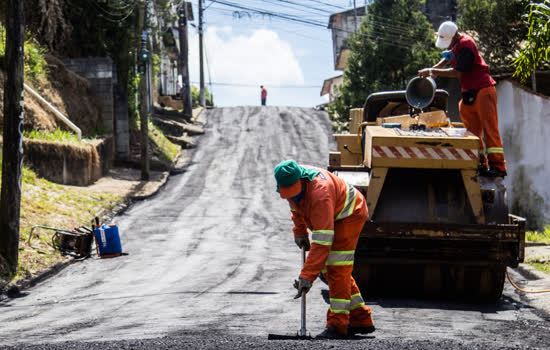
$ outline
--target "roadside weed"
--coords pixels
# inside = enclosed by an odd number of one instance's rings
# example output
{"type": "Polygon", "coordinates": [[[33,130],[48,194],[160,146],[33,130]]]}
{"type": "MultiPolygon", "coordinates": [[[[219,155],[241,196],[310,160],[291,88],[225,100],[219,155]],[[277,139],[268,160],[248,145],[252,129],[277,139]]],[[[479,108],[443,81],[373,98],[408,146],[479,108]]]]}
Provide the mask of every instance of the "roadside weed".
{"type": "Polygon", "coordinates": [[[526,239],[527,241],[544,243],[549,244],[550,244],[550,225],[547,225],[542,232],[536,231],[527,231],[526,234],[526,239]]]}

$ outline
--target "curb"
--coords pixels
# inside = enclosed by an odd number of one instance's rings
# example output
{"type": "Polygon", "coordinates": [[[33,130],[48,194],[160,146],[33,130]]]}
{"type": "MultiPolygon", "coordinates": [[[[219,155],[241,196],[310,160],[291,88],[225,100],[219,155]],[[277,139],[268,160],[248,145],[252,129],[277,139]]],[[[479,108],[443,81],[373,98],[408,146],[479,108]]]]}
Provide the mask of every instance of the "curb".
{"type": "MultiPolygon", "coordinates": [[[[527,288],[525,289],[534,291],[541,290],[547,290],[550,286],[550,275],[538,270],[531,266],[525,263],[522,263],[514,270],[527,280],[523,288],[527,288]]],[[[528,303],[531,307],[535,309],[540,313],[539,316],[544,319],[550,320],[550,292],[538,293],[527,293],[515,290],[521,301],[528,303]]]]}
{"type": "MultiPolygon", "coordinates": [[[[165,185],[168,181],[169,175],[172,173],[169,171],[164,171],[157,187],[149,193],[148,194],[140,195],[130,196],[127,198],[131,201],[130,206],[135,201],[143,200],[151,197],[155,195],[161,188],[165,186],[165,185]]],[[[114,216],[120,213],[118,212],[113,214],[113,216],[114,216]]]]}
{"type": "Polygon", "coordinates": [[[550,274],[547,274],[541,271],[540,271],[526,263],[520,263],[517,268],[515,268],[523,277],[529,280],[547,279],[550,280],[550,274]]]}
{"type": "Polygon", "coordinates": [[[539,242],[525,242],[525,247],[531,247],[544,246],[548,246],[550,245],[545,243],[539,242]]]}
{"type": "Polygon", "coordinates": [[[6,299],[16,298],[20,296],[21,291],[32,287],[46,279],[55,275],[60,272],[68,266],[79,260],[70,257],[68,261],[60,262],[46,269],[35,276],[30,278],[21,280],[14,284],[8,284],[0,294],[0,302],[6,299]]]}

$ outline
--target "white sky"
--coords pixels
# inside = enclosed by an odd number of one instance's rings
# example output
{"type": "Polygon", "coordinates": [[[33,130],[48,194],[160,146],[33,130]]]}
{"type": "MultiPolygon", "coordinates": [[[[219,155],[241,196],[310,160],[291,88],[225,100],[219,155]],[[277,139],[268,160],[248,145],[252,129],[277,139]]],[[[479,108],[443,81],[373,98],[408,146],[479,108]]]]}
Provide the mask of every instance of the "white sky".
{"type": "MultiPolygon", "coordinates": [[[[208,66],[205,70],[205,80],[208,88],[208,81],[213,81],[212,90],[216,106],[256,105],[260,102],[260,85],[264,85],[268,90],[267,105],[287,105],[311,107],[327,101],[328,97],[321,97],[320,92],[324,80],[342,73],[333,69],[333,59],[331,33],[326,27],[316,27],[265,16],[257,15],[249,11],[240,18],[235,14],[236,9],[214,3],[205,10],[205,29],[204,40],[208,66]]],[[[347,0],[323,0],[323,2],[341,6],[342,10],[308,0],[291,0],[297,3],[306,4],[325,9],[326,12],[295,9],[284,2],[257,0],[236,1],[228,0],[243,6],[261,8],[266,10],[303,16],[328,25],[328,20],[332,10],[339,13],[354,2],[347,0]]],[[[198,35],[195,28],[190,27],[189,34],[190,73],[192,85],[198,86],[199,76],[198,61],[198,35]]],[[[193,1],[195,20],[191,23],[198,25],[197,0],[193,1]]],[[[212,1],[206,1],[206,6],[210,5],[212,1]]],[[[363,2],[357,1],[358,6],[363,2]]]]}

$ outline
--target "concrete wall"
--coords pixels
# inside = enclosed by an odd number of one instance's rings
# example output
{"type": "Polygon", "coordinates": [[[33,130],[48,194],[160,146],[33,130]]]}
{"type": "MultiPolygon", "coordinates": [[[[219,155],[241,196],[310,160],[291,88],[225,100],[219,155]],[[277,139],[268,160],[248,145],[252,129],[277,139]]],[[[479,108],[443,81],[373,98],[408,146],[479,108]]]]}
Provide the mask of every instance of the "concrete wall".
{"type": "Polygon", "coordinates": [[[160,95],[169,96],[175,96],[177,92],[176,90],[177,74],[177,65],[171,61],[169,57],[164,54],[161,58],[160,86],[160,95]]]}
{"type": "Polygon", "coordinates": [[[86,58],[67,59],[63,60],[66,68],[84,77],[92,83],[101,102],[101,114],[103,125],[108,133],[114,133],[115,137],[114,145],[115,149],[115,157],[120,160],[125,160],[129,158],[130,151],[129,144],[128,105],[128,100],[124,88],[117,84],[117,79],[116,68],[110,57],[92,57],[86,58]]]}
{"type": "Polygon", "coordinates": [[[550,132],[550,98],[533,93],[510,81],[502,81],[497,84],[498,98],[499,126],[504,146],[505,158],[507,162],[508,175],[505,179],[508,190],[508,201],[512,212],[528,218],[528,228],[539,228],[543,225],[550,223],[550,154],[549,150],[550,132]]]}
{"type": "Polygon", "coordinates": [[[125,90],[117,83],[114,88],[115,107],[114,111],[115,115],[114,134],[116,135],[115,142],[115,157],[119,160],[126,160],[130,158],[130,139],[129,128],[128,99],[125,90]]]}
{"type": "Polygon", "coordinates": [[[113,64],[111,58],[107,57],[91,57],[89,58],[85,58],[67,59],[63,60],[66,68],[86,78],[92,83],[101,102],[101,113],[104,127],[111,133],[114,129],[114,110],[113,87],[114,82],[113,69],[113,64]]]}

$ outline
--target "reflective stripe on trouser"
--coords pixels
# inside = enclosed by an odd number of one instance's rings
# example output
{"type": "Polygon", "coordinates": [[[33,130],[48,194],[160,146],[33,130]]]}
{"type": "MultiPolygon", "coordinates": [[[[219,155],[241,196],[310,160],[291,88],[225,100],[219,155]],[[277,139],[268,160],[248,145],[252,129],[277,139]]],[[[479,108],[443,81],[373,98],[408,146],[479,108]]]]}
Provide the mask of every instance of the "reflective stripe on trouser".
{"type": "Polygon", "coordinates": [[[330,298],[330,306],[327,312],[327,322],[326,326],[336,329],[339,333],[347,333],[348,324],[355,326],[367,326],[372,325],[372,321],[369,309],[365,307],[358,288],[352,276],[354,253],[356,247],[360,232],[367,218],[366,206],[362,215],[354,215],[343,220],[336,221],[334,228],[334,240],[326,264],[326,271],[325,276],[328,282],[330,298]]]}
{"type": "MultiPolygon", "coordinates": [[[[506,171],[502,142],[498,127],[497,95],[496,88],[493,86],[480,89],[473,105],[465,105],[462,100],[459,103],[459,114],[467,130],[471,132],[482,140],[480,154],[483,154],[484,144],[487,149],[488,161],[489,167],[497,168],[501,170],[506,171]]],[[[487,166],[485,157],[481,156],[480,159],[481,165],[487,166]]]]}

